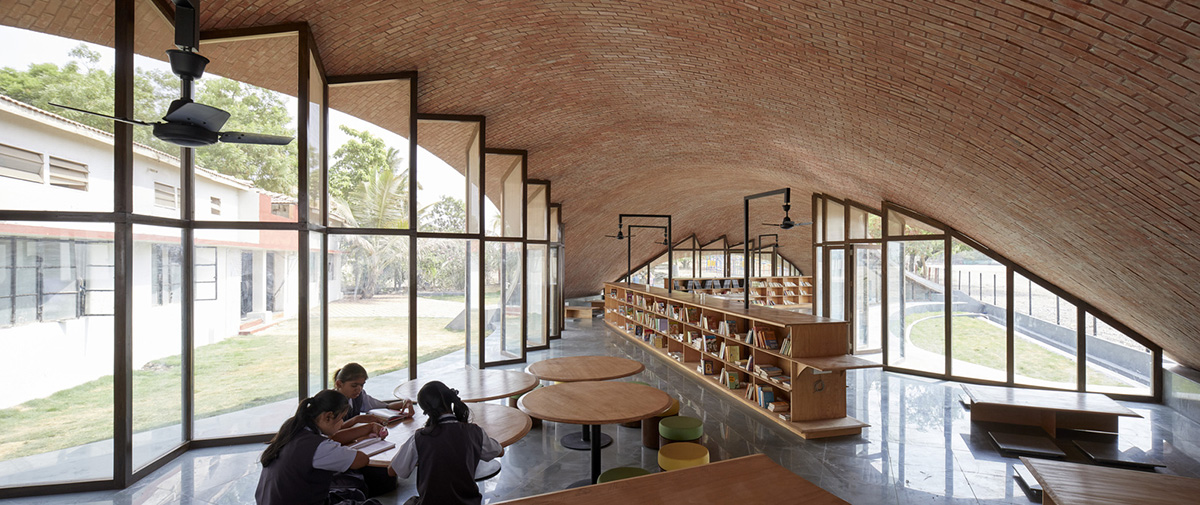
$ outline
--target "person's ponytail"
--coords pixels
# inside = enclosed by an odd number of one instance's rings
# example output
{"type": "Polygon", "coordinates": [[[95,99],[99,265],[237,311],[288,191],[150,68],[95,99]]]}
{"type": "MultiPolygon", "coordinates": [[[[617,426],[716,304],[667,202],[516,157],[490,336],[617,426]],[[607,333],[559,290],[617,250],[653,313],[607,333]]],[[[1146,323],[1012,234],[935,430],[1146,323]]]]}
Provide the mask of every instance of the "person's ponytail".
{"type": "Polygon", "coordinates": [[[469,422],[470,409],[460,398],[457,391],[449,388],[439,381],[431,381],[423,386],[419,391],[417,397],[417,402],[427,417],[426,423],[421,432],[428,435],[436,433],[441,417],[446,414],[453,414],[456,420],[463,423],[469,422]]]}
{"type": "Polygon", "coordinates": [[[344,396],[334,390],[323,390],[312,397],[301,400],[293,416],[284,422],[280,429],[271,440],[261,456],[260,461],[264,467],[269,465],[277,459],[284,447],[305,427],[317,430],[315,419],[324,412],[332,412],[339,417],[342,411],[347,408],[344,396]]]}

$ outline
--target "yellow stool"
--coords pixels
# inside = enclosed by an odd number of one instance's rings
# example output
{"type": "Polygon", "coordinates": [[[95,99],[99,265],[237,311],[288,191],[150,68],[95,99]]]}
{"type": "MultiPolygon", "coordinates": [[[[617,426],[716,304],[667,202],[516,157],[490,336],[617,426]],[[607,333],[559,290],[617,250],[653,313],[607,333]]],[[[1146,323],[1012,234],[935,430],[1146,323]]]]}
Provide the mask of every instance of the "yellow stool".
{"type": "Polygon", "coordinates": [[[665,471],[676,470],[709,464],[709,450],[701,444],[689,442],[677,442],[665,445],[658,451],[658,463],[660,468],[665,471]]]}

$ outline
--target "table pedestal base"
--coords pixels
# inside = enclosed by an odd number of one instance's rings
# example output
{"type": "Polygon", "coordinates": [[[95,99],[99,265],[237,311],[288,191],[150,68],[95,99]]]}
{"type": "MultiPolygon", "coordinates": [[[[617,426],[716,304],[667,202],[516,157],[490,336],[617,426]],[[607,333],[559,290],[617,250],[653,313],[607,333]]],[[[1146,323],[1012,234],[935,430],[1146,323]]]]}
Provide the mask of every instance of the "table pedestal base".
{"type": "Polygon", "coordinates": [[[485,480],[495,476],[501,471],[502,466],[498,459],[494,459],[489,461],[480,461],[475,472],[474,480],[479,481],[485,480]]]}
{"type": "MultiPolygon", "coordinates": [[[[563,436],[559,441],[565,448],[576,450],[590,450],[592,446],[588,432],[588,426],[584,425],[581,433],[574,433],[563,436]]],[[[601,448],[611,445],[613,441],[609,435],[601,433],[599,435],[601,448]]]]}

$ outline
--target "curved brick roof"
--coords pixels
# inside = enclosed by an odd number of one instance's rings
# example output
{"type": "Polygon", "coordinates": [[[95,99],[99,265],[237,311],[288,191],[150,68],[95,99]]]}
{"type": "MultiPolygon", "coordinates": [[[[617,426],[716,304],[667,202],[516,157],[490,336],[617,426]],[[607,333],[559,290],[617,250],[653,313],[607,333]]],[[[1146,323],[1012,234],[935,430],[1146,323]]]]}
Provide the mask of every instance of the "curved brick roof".
{"type": "MultiPolygon", "coordinates": [[[[1193,367],[1200,366],[1200,218],[1200,8],[1191,0],[1154,0],[1115,2],[956,0],[763,1],[511,2],[456,1],[404,3],[352,0],[204,0],[201,26],[208,30],[308,21],[330,76],[418,70],[420,112],[486,115],[488,146],[529,150],[529,177],[551,180],[567,224],[567,296],[589,294],[624,269],[623,244],[599,238],[614,231],[618,212],[674,213],[677,238],[695,232],[703,243],[726,233],[734,243],[741,240],[741,196],[790,185],[797,194],[793,218],[808,219],[808,195],[818,191],[875,205],[887,199],[940,219],[1112,315],[1193,367]]],[[[807,231],[781,237],[789,258],[809,260],[807,231]]],[[[777,202],[760,202],[755,214],[779,219],[777,202]]]]}

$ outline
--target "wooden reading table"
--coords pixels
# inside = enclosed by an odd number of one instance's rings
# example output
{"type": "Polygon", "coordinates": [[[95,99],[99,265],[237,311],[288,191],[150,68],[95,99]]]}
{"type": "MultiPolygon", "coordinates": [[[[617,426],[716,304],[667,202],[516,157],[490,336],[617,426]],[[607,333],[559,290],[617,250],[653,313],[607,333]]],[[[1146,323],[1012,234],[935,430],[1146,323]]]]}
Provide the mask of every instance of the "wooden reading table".
{"type": "MultiPolygon", "coordinates": [[[[641,372],[645,368],[642,363],[630,359],[610,356],[573,356],[553,358],[533,363],[527,367],[527,372],[542,380],[560,382],[601,381],[630,376],[641,372]]],[[[585,425],[580,433],[566,435],[559,441],[564,447],[576,450],[589,450],[591,446],[589,429],[585,425]]],[[[601,433],[601,447],[606,447],[613,442],[610,436],[601,433]]]]}
{"type": "Polygon", "coordinates": [[[482,370],[469,366],[464,368],[422,379],[408,381],[397,386],[394,390],[394,395],[398,398],[406,398],[415,401],[420,388],[432,381],[440,381],[450,388],[458,390],[460,399],[466,403],[486,401],[510,397],[533,390],[538,385],[538,378],[528,373],[504,370],[482,370]]]}
{"type": "Polygon", "coordinates": [[[590,427],[591,479],[576,484],[583,485],[597,482],[600,472],[601,454],[600,425],[623,423],[644,419],[661,413],[671,406],[673,399],[660,390],[649,386],[628,382],[585,381],[558,384],[538,389],[522,396],[518,403],[519,408],[530,416],[554,422],[584,425],[590,427]]]}
{"type": "Polygon", "coordinates": [[[1195,503],[1200,495],[1200,479],[1190,478],[1139,471],[1040,459],[1021,457],[1022,462],[1034,476],[1043,489],[1043,505],[1099,505],[1110,504],[1173,505],[1187,503],[1195,503]]]}
{"type": "Polygon", "coordinates": [[[566,503],[579,505],[710,503],[735,503],[752,504],[775,503],[802,503],[812,505],[847,505],[848,503],[777,464],[764,454],[757,454],[685,469],[663,472],[580,488],[532,496],[502,503],[513,505],[556,505],[566,503]]]}
{"type": "Polygon", "coordinates": [[[972,401],[970,410],[972,422],[994,422],[1042,427],[1052,437],[1056,437],[1056,429],[1089,430],[1117,434],[1119,417],[1142,417],[1134,412],[1102,394],[969,385],[961,385],[972,401]]]}
{"type": "MultiPolygon", "coordinates": [[[[533,425],[530,417],[517,409],[497,404],[477,403],[469,406],[471,413],[470,422],[478,425],[491,437],[497,440],[503,448],[523,438],[530,430],[533,425]]],[[[418,409],[413,418],[397,422],[388,426],[389,433],[386,439],[396,445],[396,447],[370,457],[370,466],[387,467],[403,443],[412,437],[418,429],[424,427],[427,417],[418,409]]]]}

